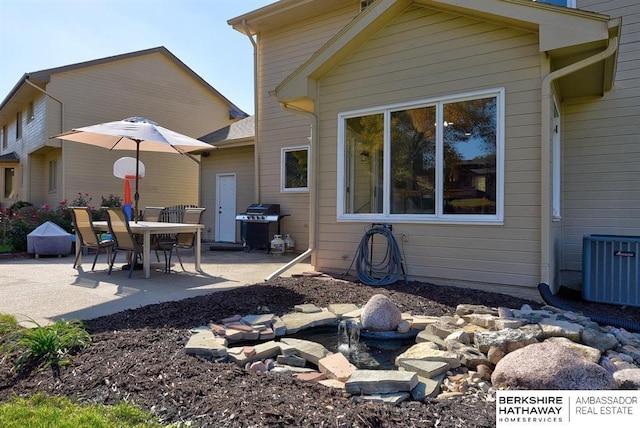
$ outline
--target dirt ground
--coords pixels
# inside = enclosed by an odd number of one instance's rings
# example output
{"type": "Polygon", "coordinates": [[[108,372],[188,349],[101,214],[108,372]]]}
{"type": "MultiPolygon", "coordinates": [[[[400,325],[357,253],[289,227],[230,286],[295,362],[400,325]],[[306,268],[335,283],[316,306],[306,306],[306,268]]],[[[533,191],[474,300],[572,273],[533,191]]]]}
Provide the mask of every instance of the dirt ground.
{"type": "MultiPolygon", "coordinates": [[[[373,287],[351,282],[310,278],[281,278],[273,281],[185,300],[147,306],[85,321],[94,341],[89,348],[75,357],[71,365],[63,367],[57,379],[49,370],[16,377],[11,370],[14,356],[0,360],[0,402],[14,395],[27,395],[38,391],[69,396],[81,402],[113,404],[125,399],[153,412],[166,422],[188,421],[194,427],[247,427],[278,426],[305,427],[495,427],[495,405],[486,394],[478,392],[445,400],[407,401],[396,407],[370,402],[358,402],[344,392],[318,385],[303,383],[288,375],[272,373],[258,374],[248,372],[232,363],[218,363],[188,355],[183,351],[191,328],[237,314],[254,314],[259,306],[267,306],[276,316],[292,311],[295,304],[310,303],[325,307],[331,303],[354,303],[363,306],[373,294],[387,294],[402,310],[414,314],[440,316],[453,314],[456,306],[461,303],[518,308],[526,302],[537,308],[539,304],[504,295],[421,283],[399,284],[387,287],[373,287]]],[[[640,319],[640,309],[589,303],[581,305],[582,310],[633,320],[640,319]]]]}

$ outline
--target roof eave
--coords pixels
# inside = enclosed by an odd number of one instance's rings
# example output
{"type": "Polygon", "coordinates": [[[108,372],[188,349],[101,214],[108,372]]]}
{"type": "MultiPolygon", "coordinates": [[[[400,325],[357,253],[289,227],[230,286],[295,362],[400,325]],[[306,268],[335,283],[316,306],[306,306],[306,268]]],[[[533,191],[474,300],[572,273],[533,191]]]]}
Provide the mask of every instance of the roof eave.
{"type": "MultiPolygon", "coordinates": [[[[413,4],[445,10],[453,13],[464,14],[496,22],[500,22],[530,31],[538,32],[540,39],[540,52],[550,51],[583,46],[596,42],[606,44],[610,38],[611,26],[610,18],[604,15],[562,7],[551,6],[526,0],[475,0],[471,3],[467,0],[379,0],[357,17],[277,86],[275,92],[277,100],[284,104],[293,105],[306,111],[313,111],[316,87],[315,82],[354,50],[372,34],[382,28],[400,12],[413,4]]],[[[609,82],[605,86],[612,84],[615,68],[608,64],[607,69],[609,82]]]]}

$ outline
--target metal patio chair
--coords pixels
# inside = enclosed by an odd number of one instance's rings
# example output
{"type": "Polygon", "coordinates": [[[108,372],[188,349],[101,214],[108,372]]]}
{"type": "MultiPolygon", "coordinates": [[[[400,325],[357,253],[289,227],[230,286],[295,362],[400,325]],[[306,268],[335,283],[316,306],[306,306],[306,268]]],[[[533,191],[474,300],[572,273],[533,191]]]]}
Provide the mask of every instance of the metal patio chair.
{"type": "MultiPolygon", "coordinates": [[[[177,233],[175,239],[173,246],[175,248],[177,256],[183,271],[185,271],[180,255],[180,249],[193,249],[196,243],[196,233],[177,233]]],[[[185,208],[183,216],[182,223],[191,224],[200,224],[201,222],[202,215],[206,208],[185,208]]],[[[169,265],[171,258],[171,251],[169,254],[169,265]]]]}
{"type": "Polygon", "coordinates": [[[142,244],[137,241],[136,236],[131,231],[126,213],[123,208],[111,208],[106,210],[108,215],[108,227],[115,244],[113,250],[112,260],[108,273],[111,273],[116,256],[118,250],[126,251],[132,253],[129,263],[129,278],[131,278],[136,262],[142,256],[143,250],[142,244]]]}
{"type": "Polygon", "coordinates": [[[96,231],[94,227],[90,210],[86,207],[70,207],[72,215],[73,223],[76,235],[76,245],[80,247],[75,259],[73,267],[76,268],[83,249],[93,249],[96,251],[91,271],[95,269],[96,262],[101,249],[106,249],[107,259],[111,269],[111,260],[110,255],[111,251],[114,247],[114,241],[110,238],[103,238],[100,233],[96,231]]]}

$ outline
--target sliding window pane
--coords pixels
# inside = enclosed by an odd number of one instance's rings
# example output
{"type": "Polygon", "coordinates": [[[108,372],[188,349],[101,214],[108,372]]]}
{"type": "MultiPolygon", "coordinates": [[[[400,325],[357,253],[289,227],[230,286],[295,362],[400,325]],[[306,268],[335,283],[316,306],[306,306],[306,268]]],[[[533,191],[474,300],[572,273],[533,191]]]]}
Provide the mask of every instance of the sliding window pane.
{"type": "Polygon", "coordinates": [[[443,180],[444,186],[444,214],[496,214],[496,193],[497,115],[495,97],[444,104],[443,130],[444,168],[443,180]]]}
{"type": "Polygon", "coordinates": [[[352,214],[379,214],[383,212],[383,144],[384,140],[383,133],[383,114],[371,115],[346,119],[345,170],[345,213],[352,214]]]}
{"type": "Polygon", "coordinates": [[[435,214],[435,207],[436,131],[435,133],[436,111],[435,106],[391,112],[391,214],[435,214]]]}

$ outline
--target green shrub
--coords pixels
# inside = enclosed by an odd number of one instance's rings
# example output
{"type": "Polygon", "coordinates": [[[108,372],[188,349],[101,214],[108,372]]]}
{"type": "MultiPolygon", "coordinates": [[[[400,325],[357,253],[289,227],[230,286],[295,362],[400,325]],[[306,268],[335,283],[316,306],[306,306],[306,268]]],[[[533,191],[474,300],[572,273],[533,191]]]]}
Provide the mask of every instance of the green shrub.
{"type": "Polygon", "coordinates": [[[17,331],[20,329],[17,319],[13,315],[5,314],[0,313],[0,346],[3,343],[17,331]]]}
{"type": "Polygon", "coordinates": [[[84,327],[83,322],[76,320],[69,321],[59,320],[50,325],[42,326],[32,319],[31,322],[35,326],[31,328],[20,328],[7,336],[7,342],[3,346],[3,351],[7,353],[16,352],[20,354],[16,360],[14,367],[17,372],[27,371],[34,368],[45,368],[50,367],[57,371],[60,366],[65,365],[71,362],[70,357],[88,347],[91,341],[91,337],[84,327]]]}

